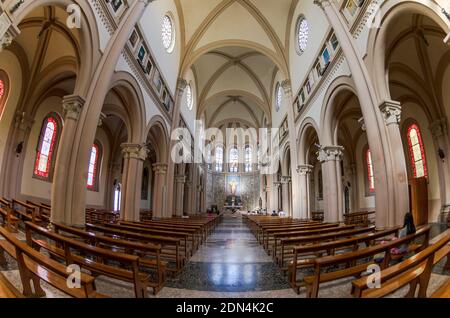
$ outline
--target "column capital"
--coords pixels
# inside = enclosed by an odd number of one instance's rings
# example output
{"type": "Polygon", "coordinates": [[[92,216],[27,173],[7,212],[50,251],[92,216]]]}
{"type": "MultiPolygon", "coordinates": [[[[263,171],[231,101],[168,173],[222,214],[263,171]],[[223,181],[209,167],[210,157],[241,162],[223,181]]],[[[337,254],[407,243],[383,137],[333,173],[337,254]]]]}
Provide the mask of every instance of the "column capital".
{"type": "Polygon", "coordinates": [[[153,171],[157,174],[165,174],[167,173],[168,165],[164,163],[156,163],[152,165],[153,171]]]}
{"type": "Polygon", "coordinates": [[[445,118],[441,118],[434,121],[430,124],[429,128],[433,136],[433,137],[437,138],[442,136],[446,134],[447,132],[447,122],[445,118]]]}
{"type": "Polygon", "coordinates": [[[398,125],[400,123],[401,117],[401,111],[402,111],[400,102],[394,101],[384,101],[379,107],[384,116],[386,124],[387,126],[394,124],[398,125]]]}
{"type": "Polygon", "coordinates": [[[281,82],[281,86],[283,89],[285,94],[288,95],[292,93],[292,87],[291,82],[288,78],[287,80],[285,80],[281,82]]]}
{"type": "Polygon", "coordinates": [[[290,183],[291,181],[291,176],[282,176],[281,179],[281,184],[285,185],[290,183]]]}
{"type": "Polygon", "coordinates": [[[187,80],[186,80],[182,78],[178,78],[177,83],[177,93],[181,95],[182,95],[188,84],[187,80]]]}
{"type": "Polygon", "coordinates": [[[11,44],[14,39],[20,34],[20,31],[18,27],[12,23],[11,19],[9,17],[6,13],[7,12],[3,12],[0,16],[0,52],[11,44]]]}
{"type": "Polygon", "coordinates": [[[297,172],[302,176],[304,176],[309,175],[312,171],[314,166],[306,164],[304,165],[299,165],[297,168],[297,172]]]}
{"type": "Polygon", "coordinates": [[[78,120],[80,114],[85,102],[84,98],[78,95],[69,95],[64,97],[62,101],[62,105],[64,112],[64,117],[65,119],[69,119],[78,120]]]}
{"type": "Polygon", "coordinates": [[[15,127],[19,128],[19,129],[24,131],[31,128],[35,121],[32,117],[28,116],[25,112],[17,112],[15,118],[15,127]]]}
{"type": "Polygon", "coordinates": [[[314,0],[314,4],[315,4],[321,8],[324,9],[326,9],[324,8],[331,5],[331,0],[314,0]]]}
{"type": "Polygon", "coordinates": [[[330,161],[340,161],[343,155],[344,147],[340,146],[321,146],[321,147],[317,153],[318,156],[318,160],[322,163],[330,161]]]}
{"type": "Polygon", "coordinates": [[[125,143],[121,145],[123,156],[128,159],[135,159],[143,161],[147,158],[149,150],[146,146],[139,144],[138,144],[125,143]]]}

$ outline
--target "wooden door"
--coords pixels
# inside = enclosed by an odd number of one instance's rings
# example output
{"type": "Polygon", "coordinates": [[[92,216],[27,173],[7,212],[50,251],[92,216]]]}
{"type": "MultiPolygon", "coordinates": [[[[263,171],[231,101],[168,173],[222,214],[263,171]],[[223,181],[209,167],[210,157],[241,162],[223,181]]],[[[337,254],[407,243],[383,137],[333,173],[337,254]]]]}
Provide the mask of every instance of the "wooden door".
{"type": "Polygon", "coordinates": [[[410,201],[410,205],[416,227],[417,226],[423,225],[428,223],[428,185],[427,178],[423,177],[419,178],[410,179],[409,183],[410,201]]]}

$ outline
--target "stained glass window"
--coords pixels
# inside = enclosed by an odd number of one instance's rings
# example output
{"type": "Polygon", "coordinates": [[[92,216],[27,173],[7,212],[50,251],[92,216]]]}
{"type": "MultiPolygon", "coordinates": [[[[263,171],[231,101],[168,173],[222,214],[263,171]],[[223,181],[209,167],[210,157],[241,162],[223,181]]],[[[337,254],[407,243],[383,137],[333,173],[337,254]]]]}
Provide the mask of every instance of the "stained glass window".
{"type": "Polygon", "coordinates": [[[276,88],[276,111],[278,112],[280,110],[282,102],[283,95],[283,91],[281,86],[279,83],[276,88]]]}
{"type": "Polygon", "coordinates": [[[117,184],[114,189],[114,199],[113,208],[115,212],[120,210],[121,202],[121,185],[119,184],[117,184]]]}
{"type": "Polygon", "coordinates": [[[410,155],[412,170],[413,168],[413,174],[415,178],[428,177],[427,170],[426,160],[425,153],[421,134],[419,128],[417,124],[413,124],[409,126],[407,133],[408,142],[410,155]]]}
{"type": "Polygon", "coordinates": [[[239,153],[237,148],[232,148],[230,151],[230,156],[229,161],[230,165],[229,168],[229,172],[235,173],[239,172],[238,171],[239,153]]]}
{"type": "Polygon", "coordinates": [[[5,93],[5,85],[3,80],[0,80],[0,101],[1,101],[5,93]]]}
{"type": "Polygon", "coordinates": [[[187,106],[189,110],[192,110],[193,106],[193,98],[191,85],[187,85],[186,90],[186,100],[187,106]]]}
{"type": "Polygon", "coordinates": [[[87,188],[93,191],[96,187],[97,183],[98,167],[100,151],[98,144],[94,144],[91,149],[88,172],[87,188]]]}
{"type": "Polygon", "coordinates": [[[165,15],[163,18],[162,22],[161,33],[163,45],[167,52],[170,53],[173,51],[174,45],[174,39],[175,37],[172,19],[169,15],[165,15]]]}
{"type": "Polygon", "coordinates": [[[223,170],[223,148],[221,147],[216,147],[215,154],[215,161],[216,165],[215,170],[217,172],[222,172],[223,170]]]}
{"type": "Polygon", "coordinates": [[[309,33],[309,25],[307,20],[303,17],[302,16],[299,20],[297,28],[297,43],[299,51],[302,53],[305,51],[308,43],[309,33]]]}
{"type": "Polygon", "coordinates": [[[251,172],[252,170],[252,151],[251,147],[247,146],[245,149],[245,172],[251,172]]]}
{"type": "Polygon", "coordinates": [[[48,116],[45,120],[42,127],[38,145],[36,160],[35,164],[34,175],[44,178],[49,178],[55,147],[58,131],[58,124],[56,118],[52,116],[48,116]]]}
{"type": "Polygon", "coordinates": [[[366,152],[366,160],[367,168],[368,174],[367,172],[368,182],[368,188],[370,193],[373,193],[375,190],[374,172],[373,167],[373,163],[370,149],[369,148],[366,152]]]}

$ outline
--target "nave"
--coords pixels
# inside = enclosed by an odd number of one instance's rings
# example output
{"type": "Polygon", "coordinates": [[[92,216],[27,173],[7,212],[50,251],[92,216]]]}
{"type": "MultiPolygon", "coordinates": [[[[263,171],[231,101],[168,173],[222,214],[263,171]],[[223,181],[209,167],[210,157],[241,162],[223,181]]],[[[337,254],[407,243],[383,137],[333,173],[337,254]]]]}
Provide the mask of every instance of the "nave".
{"type": "MultiPolygon", "coordinates": [[[[274,239],[280,239],[282,233],[290,233],[280,240],[298,240],[293,248],[300,248],[300,241],[305,240],[303,248],[311,248],[318,245],[306,244],[306,238],[310,242],[324,242],[321,244],[333,244],[358,238],[363,243],[364,233],[368,235],[389,236],[381,231],[373,232],[370,226],[351,226],[309,222],[298,225],[293,221],[274,218],[264,221],[271,223],[264,224],[263,217],[232,214],[228,213],[223,215],[206,240],[193,254],[179,272],[174,275],[169,274],[163,288],[155,295],[149,292],[147,297],[175,298],[307,298],[307,290],[303,285],[299,288],[292,286],[290,270],[283,269],[283,262],[279,263],[278,254],[273,251],[274,239]],[[335,241],[330,241],[330,234],[335,235],[335,241]],[[267,242],[263,239],[263,235],[268,235],[267,242]],[[276,233],[277,226],[280,230],[276,233]],[[351,231],[355,232],[353,237],[351,231]]],[[[102,297],[131,298],[135,297],[132,283],[100,274],[95,276],[96,293],[102,297]]],[[[346,298],[353,297],[349,291],[355,277],[341,277],[320,284],[319,298],[346,298]]],[[[446,254],[442,254],[438,262],[433,266],[427,290],[428,297],[436,296],[435,292],[450,281],[450,270],[446,254]]],[[[1,275],[14,285],[18,292],[22,291],[21,272],[18,267],[18,262],[4,251],[5,260],[0,261],[1,275]]],[[[417,233],[425,229],[430,238],[430,246],[446,237],[450,241],[450,231],[445,226],[434,225],[419,229],[417,233]]],[[[47,298],[65,298],[71,296],[54,287],[42,281],[42,288],[47,298]]],[[[297,270],[297,279],[301,281],[307,276],[314,275],[314,269],[310,267],[297,270]]],[[[403,297],[407,291],[407,286],[393,293],[388,297],[403,297]]],[[[292,268],[292,251],[286,247],[285,258],[292,268]]],[[[23,242],[27,241],[26,235],[21,230],[13,236],[23,242]]],[[[0,247],[4,248],[5,238],[3,230],[0,234],[0,247]]],[[[341,268],[337,265],[323,272],[335,271],[341,268]]],[[[345,250],[335,255],[350,253],[352,251],[345,250]]],[[[99,222],[97,231],[101,228],[100,224],[107,225],[99,222]]],[[[316,253],[314,260],[320,259],[316,253]]],[[[364,249],[364,245],[360,245],[359,249],[364,249]]],[[[116,240],[117,245],[121,240],[116,240]]]]}

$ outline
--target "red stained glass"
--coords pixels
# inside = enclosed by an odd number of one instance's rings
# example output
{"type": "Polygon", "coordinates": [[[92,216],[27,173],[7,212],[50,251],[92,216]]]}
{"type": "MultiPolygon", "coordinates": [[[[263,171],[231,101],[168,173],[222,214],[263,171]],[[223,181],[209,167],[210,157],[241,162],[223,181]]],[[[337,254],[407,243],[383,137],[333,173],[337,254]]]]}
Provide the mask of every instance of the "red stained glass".
{"type": "Polygon", "coordinates": [[[56,139],[58,131],[58,125],[56,119],[53,117],[48,117],[45,121],[42,128],[39,143],[39,147],[37,153],[35,165],[34,174],[40,177],[46,178],[50,177],[49,176],[55,145],[56,139]]]}
{"type": "Polygon", "coordinates": [[[413,172],[414,178],[428,177],[427,167],[426,163],[426,159],[422,137],[419,128],[417,124],[413,124],[408,127],[407,136],[410,155],[411,165],[413,172]]]}
{"type": "Polygon", "coordinates": [[[368,149],[366,153],[366,161],[368,172],[367,177],[368,175],[368,180],[369,190],[372,194],[375,190],[374,176],[373,163],[370,149],[368,149]]]}
{"type": "Polygon", "coordinates": [[[0,80],[0,102],[1,100],[4,96],[5,92],[5,85],[3,80],[0,80]]]}

